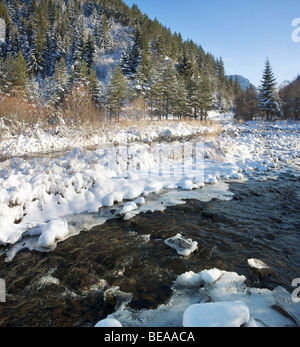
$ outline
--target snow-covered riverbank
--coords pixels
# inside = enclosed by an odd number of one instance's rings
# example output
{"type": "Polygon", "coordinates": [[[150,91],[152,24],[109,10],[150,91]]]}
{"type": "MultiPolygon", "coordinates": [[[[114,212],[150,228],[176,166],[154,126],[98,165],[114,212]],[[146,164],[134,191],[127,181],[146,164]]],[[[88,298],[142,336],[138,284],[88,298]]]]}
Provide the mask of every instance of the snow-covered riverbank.
{"type": "MultiPolygon", "coordinates": [[[[151,143],[151,138],[157,138],[157,134],[165,134],[165,139],[171,136],[185,136],[195,133],[208,132],[206,128],[200,129],[197,123],[193,129],[191,123],[187,130],[181,123],[173,122],[153,131],[153,125],[144,130],[144,135],[139,134],[138,138],[148,135],[147,142],[131,142],[137,138],[127,137],[128,133],[116,131],[114,135],[115,145],[108,143],[94,150],[88,150],[77,147],[65,155],[54,158],[44,156],[31,159],[12,158],[1,163],[0,190],[0,242],[4,244],[17,242],[26,233],[30,235],[41,235],[40,246],[52,248],[56,241],[68,237],[71,232],[64,218],[68,216],[85,212],[95,213],[102,207],[113,207],[115,203],[122,203],[144,197],[146,203],[148,194],[159,192],[163,189],[181,189],[188,191],[201,188],[211,184],[221,184],[223,180],[238,179],[245,179],[253,174],[262,178],[268,177],[271,170],[281,167],[285,163],[295,161],[300,157],[300,126],[296,123],[261,123],[252,122],[248,124],[236,125],[227,122],[223,124],[223,132],[218,136],[200,136],[188,142],[173,142],[151,143]]],[[[127,218],[137,213],[141,204],[135,204],[127,218]]],[[[1,149],[4,153],[7,148],[4,140],[1,149]]],[[[37,149],[35,145],[29,148],[33,151],[37,149]]],[[[40,142],[48,142],[44,137],[40,142]]],[[[70,136],[69,143],[73,143],[70,136]]],[[[16,153],[23,153],[16,149],[16,153]]],[[[276,176],[273,171],[272,176],[276,176]]]]}
{"type": "MultiPolygon", "coordinates": [[[[221,124],[223,130],[218,135],[209,133],[206,127],[201,129],[198,125],[185,127],[180,123],[174,122],[162,125],[153,132],[153,124],[143,130],[143,135],[134,136],[130,133],[116,131],[111,140],[102,139],[94,149],[78,147],[59,155],[36,155],[32,158],[22,158],[17,155],[49,148],[49,141],[42,135],[43,146],[30,145],[30,139],[21,137],[20,142],[25,141],[27,145],[23,147],[7,146],[7,142],[2,142],[2,153],[10,153],[11,158],[0,163],[0,236],[1,252],[6,254],[6,261],[12,261],[17,252],[25,248],[45,251],[55,248],[56,243],[94,225],[100,225],[108,218],[119,217],[129,219],[140,213],[178,204],[189,198],[208,201],[215,197],[224,200],[232,199],[233,195],[228,189],[230,181],[246,181],[250,176],[258,180],[277,179],[277,175],[287,172],[297,178],[300,174],[300,125],[296,123],[265,123],[251,122],[244,124],[234,124],[225,119],[221,124]],[[177,138],[199,134],[187,140],[177,138]],[[159,137],[160,142],[151,142],[159,137]],[[15,156],[11,152],[15,147],[15,156]]],[[[290,293],[280,287],[275,290],[250,288],[245,285],[245,277],[235,273],[215,269],[196,273],[187,271],[177,278],[172,289],[174,293],[170,300],[155,310],[133,311],[121,297],[130,297],[130,293],[123,293],[121,288],[113,287],[107,290],[116,297],[120,296],[124,303],[110,318],[118,319],[125,326],[199,326],[208,325],[285,326],[293,326],[299,322],[299,309],[292,301],[290,293]],[[278,309],[288,311],[289,319],[274,309],[275,305],[278,309]],[[207,298],[218,305],[206,306],[207,298]],[[231,317],[231,307],[237,312],[231,317]]],[[[197,245],[191,238],[190,243],[193,247],[188,254],[197,249],[197,245]]],[[[260,260],[249,260],[249,264],[260,264],[260,260]]],[[[57,143],[57,150],[66,148],[61,143],[57,143]]],[[[66,143],[73,144],[72,133],[66,143]]],[[[174,235],[170,240],[178,239],[179,235],[174,235]]],[[[82,146],[88,145],[77,139],[82,146]]]]}

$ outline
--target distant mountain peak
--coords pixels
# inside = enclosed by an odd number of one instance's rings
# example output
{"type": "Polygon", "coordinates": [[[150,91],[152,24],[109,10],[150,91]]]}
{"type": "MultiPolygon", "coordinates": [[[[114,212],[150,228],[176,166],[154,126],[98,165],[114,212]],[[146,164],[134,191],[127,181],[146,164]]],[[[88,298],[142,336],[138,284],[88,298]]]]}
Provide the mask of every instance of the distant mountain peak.
{"type": "Polygon", "coordinates": [[[257,89],[248,79],[243,76],[239,75],[228,75],[227,77],[229,80],[232,76],[233,81],[235,81],[237,77],[237,79],[242,89],[245,91],[252,85],[257,92],[257,89]]]}

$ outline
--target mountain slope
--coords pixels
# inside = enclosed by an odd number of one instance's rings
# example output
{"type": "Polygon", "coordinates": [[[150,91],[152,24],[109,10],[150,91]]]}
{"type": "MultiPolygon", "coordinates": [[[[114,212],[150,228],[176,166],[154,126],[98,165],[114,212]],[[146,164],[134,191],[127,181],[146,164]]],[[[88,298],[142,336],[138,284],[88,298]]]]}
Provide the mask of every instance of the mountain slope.
{"type": "Polygon", "coordinates": [[[225,75],[224,61],[204,51],[202,47],[190,40],[184,42],[180,34],[172,32],[156,20],[151,20],[134,5],[130,8],[120,0],[0,0],[0,17],[6,21],[6,41],[0,45],[0,67],[2,74],[0,81],[1,92],[8,93],[16,89],[25,89],[31,100],[35,99],[40,103],[53,106],[55,110],[62,105],[69,92],[79,83],[85,84],[100,107],[107,108],[107,87],[115,66],[119,63],[128,85],[128,96],[122,105],[141,97],[155,115],[167,117],[169,112],[180,117],[205,117],[209,108],[227,110],[233,105],[234,92],[225,75]],[[175,76],[171,94],[167,87],[171,77],[167,74],[175,76]],[[18,75],[10,70],[13,64],[18,75]]]}

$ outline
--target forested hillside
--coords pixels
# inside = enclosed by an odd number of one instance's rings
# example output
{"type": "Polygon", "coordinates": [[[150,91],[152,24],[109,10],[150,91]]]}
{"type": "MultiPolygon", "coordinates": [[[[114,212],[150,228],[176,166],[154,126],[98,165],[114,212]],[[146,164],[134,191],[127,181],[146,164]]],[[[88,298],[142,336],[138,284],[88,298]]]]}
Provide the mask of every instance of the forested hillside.
{"type": "Polygon", "coordinates": [[[10,113],[12,101],[8,98],[18,98],[19,114],[32,113],[37,107],[48,115],[64,111],[64,117],[73,122],[78,120],[82,123],[89,114],[112,120],[118,119],[125,105],[131,110],[136,108],[152,116],[167,117],[171,114],[183,118],[206,117],[208,109],[228,110],[233,104],[236,88],[232,80],[227,80],[223,61],[207,52],[193,41],[184,41],[179,33],[174,33],[156,20],[151,20],[135,6],[130,8],[120,0],[0,0],[0,18],[4,19],[6,24],[6,41],[0,44],[0,86],[2,98],[1,117],[10,113]],[[26,108],[19,104],[18,93],[23,93],[27,101],[26,108]]]}

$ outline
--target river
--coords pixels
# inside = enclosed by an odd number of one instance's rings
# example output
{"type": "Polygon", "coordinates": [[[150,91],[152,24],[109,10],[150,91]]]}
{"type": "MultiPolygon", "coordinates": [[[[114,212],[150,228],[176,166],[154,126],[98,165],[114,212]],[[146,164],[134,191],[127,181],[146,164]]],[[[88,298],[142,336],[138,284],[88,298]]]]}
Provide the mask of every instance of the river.
{"type": "Polygon", "coordinates": [[[241,183],[233,182],[229,183],[229,191],[234,194],[231,200],[214,199],[207,201],[188,199],[185,204],[168,207],[162,211],[142,213],[127,221],[120,218],[113,218],[100,225],[72,237],[58,244],[55,250],[47,253],[25,250],[18,253],[11,262],[5,262],[5,255],[0,256],[0,278],[6,279],[6,303],[0,303],[0,326],[44,326],[49,327],[92,326],[112,312],[120,305],[120,299],[110,289],[118,287],[123,293],[127,293],[132,310],[154,309],[169,299],[172,294],[172,285],[177,276],[187,271],[199,272],[205,269],[217,268],[221,270],[232,271],[247,278],[246,284],[250,287],[273,289],[280,285],[290,292],[293,279],[300,277],[300,221],[299,217],[300,203],[300,176],[293,171],[286,170],[278,173],[277,179],[262,181],[253,178],[241,183]],[[164,240],[179,233],[198,242],[198,250],[187,257],[180,256],[176,251],[165,244],[164,240]],[[247,261],[250,257],[260,259],[269,266],[268,271],[262,272],[249,267],[247,261]]]}

